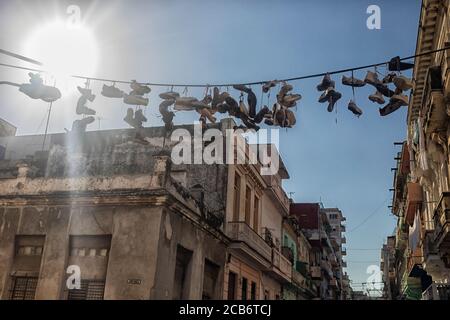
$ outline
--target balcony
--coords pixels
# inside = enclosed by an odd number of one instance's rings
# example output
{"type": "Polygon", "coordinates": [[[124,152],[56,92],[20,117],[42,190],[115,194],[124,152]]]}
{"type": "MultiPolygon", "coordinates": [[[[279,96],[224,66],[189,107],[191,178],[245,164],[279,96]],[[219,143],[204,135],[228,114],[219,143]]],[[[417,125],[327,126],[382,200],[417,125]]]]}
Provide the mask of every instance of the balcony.
{"type": "Polygon", "coordinates": [[[230,244],[229,248],[233,250],[239,251],[241,254],[245,254],[251,258],[262,267],[269,268],[272,258],[272,249],[266,242],[263,238],[244,222],[228,222],[226,232],[228,237],[234,242],[230,244]]]}
{"type": "Polygon", "coordinates": [[[341,252],[342,256],[346,256],[347,254],[346,249],[342,249],[341,252]]]}
{"type": "Polygon", "coordinates": [[[346,232],[346,225],[341,225],[341,232],[346,232]]]}
{"type": "Polygon", "coordinates": [[[310,267],[311,273],[311,277],[314,279],[320,279],[321,277],[321,270],[320,266],[312,266],[310,267]]]}
{"type": "Polygon", "coordinates": [[[423,254],[422,250],[419,246],[417,249],[410,253],[410,254],[407,258],[407,273],[410,277],[414,277],[413,272],[414,274],[417,270],[422,269],[423,258],[423,254]]]}
{"type": "Polygon", "coordinates": [[[292,278],[293,282],[297,284],[298,286],[302,287],[306,287],[306,280],[307,280],[305,276],[296,270],[294,269],[292,274],[292,278]]]}
{"type": "Polygon", "coordinates": [[[435,231],[434,238],[434,242],[437,248],[440,249],[446,247],[448,248],[450,244],[450,232],[449,234],[450,226],[450,192],[443,192],[440,199],[433,216],[435,231]]]}
{"type": "Polygon", "coordinates": [[[420,206],[423,200],[423,194],[421,185],[419,183],[409,182],[407,184],[407,191],[406,208],[405,219],[408,224],[411,225],[413,224],[415,215],[417,210],[420,206]]]}
{"type": "Polygon", "coordinates": [[[272,248],[272,266],[270,270],[268,270],[271,275],[278,279],[280,281],[291,282],[292,272],[292,265],[291,261],[282,254],[278,249],[274,248],[272,248]]]}
{"type": "Polygon", "coordinates": [[[342,244],[346,244],[346,238],[344,237],[342,237],[341,242],[342,244]]]}
{"type": "Polygon", "coordinates": [[[343,268],[347,268],[347,262],[343,260],[341,265],[342,265],[343,268]]]}

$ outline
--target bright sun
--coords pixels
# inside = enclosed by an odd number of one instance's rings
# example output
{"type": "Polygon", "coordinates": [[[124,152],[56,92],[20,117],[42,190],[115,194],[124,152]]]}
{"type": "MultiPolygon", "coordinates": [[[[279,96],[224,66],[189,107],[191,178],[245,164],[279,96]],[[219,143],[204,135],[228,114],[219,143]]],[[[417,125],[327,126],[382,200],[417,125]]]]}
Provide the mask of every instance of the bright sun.
{"type": "Polygon", "coordinates": [[[94,75],[97,65],[99,56],[97,44],[94,36],[90,30],[84,27],[70,27],[63,22],[59,21],[41,26],[33,32],[26,43],[26,51],[28,56],[41,62],[44,64],[44,69],[54,76],[58,81],[71,75],[94,75]]]}

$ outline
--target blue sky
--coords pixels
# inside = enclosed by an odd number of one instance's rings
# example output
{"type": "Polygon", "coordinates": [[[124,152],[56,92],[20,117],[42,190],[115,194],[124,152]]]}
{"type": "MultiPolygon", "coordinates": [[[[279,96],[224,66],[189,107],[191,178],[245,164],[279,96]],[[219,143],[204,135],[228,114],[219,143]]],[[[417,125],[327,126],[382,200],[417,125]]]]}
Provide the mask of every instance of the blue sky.
{"type": "MultiPolygon", "coordinates": [[[[241,82],[286,78],[385,61],[395,56],[408,56],[414,54],[419,16],[420,1],[402,0],[282,1],[254,0],[202,1],[198,0],[132,1],[73,1],[54,2],[2,1],[0,5],[0,28],[8,31],[0,33],[0,47],[22,53],[26,37],[39,24],[58,16],[63,17],[68,4],[81,3],[83,18],[96,37],[100,52],[99,66],[91,76],[116,79],[160,82],[194,82],[198,83],[241,82]],[[370,30],[366,28],[367,6],[375,4],[381,8],[381,30],[370,30]]],[[[348,261],[348,272],[355,284],[367,281],[366,267],[379,262],[381,244],[393,232],[395,220],[386,208],[390,204],[392,179],[391,167],[395,164],[394,158],[398,149],[392,142],[404,140],[406,132],[406,108],[383,118],[378,115],[378,107],[366,98],[374,89],[369,86],[356,90],[356,103],[365,111],[361,118],[355,118],[346,107],[352,91],[340,84],[341,74],[333,77],[344,97],[338,103],[338,112],[328,113],[325,105],[317,102],[319,94],[314,87],[321,79],[315,79],[293,82],[294,90],[304,96],[296,110],[297,124],[295,128],[280,131],[280,150],[291,177],[284,185],[287,192],[295,192],[294,197],[297,202],[316,202],[321,200],[325,206],[339,207],[347,218],[347,231],[352,230],[373,213],[369,220],[355,230],[347,233],[348,261]]],[[[42,123],[48,106],[16,94],[12,87],[1,86],[0,91],[0,116],[18,126],[18,134],[42,133],[44,129],[42,123]]],[[[112,102],[100,96],[92,105],[103,119],[100,123],[101,129],[127,127],[122,120],[126,109],[120,102],[112,102]]],[[[74,120],[76,96],[70,95],[55,103],[49,132],[60,132],[74,120]]],[[[151,105],[145,112],[149,117],[148,125],[161,125],[161,120],[156,117],[159,89],[154,88],[150,97],[151,105]]],[[[26,81],[26,72],[0,68],[1,80],[26,81]]],[[[196,120],[196,115],[176,115],[176,123],[196,120]]],[[[13,59],[1,56],[1,62],[16,63],[13,59]]],[[[355,76],[363,79],[366,71],[356,71],[355,76]]],[[[98,94],[101,87],[99,83],[91,86],[98,94]]],[[[201,90],[191,90],[188,94],[201,95],[201,90]]],[[[90,129],[99,129],[97,121],[90,129]]]]}

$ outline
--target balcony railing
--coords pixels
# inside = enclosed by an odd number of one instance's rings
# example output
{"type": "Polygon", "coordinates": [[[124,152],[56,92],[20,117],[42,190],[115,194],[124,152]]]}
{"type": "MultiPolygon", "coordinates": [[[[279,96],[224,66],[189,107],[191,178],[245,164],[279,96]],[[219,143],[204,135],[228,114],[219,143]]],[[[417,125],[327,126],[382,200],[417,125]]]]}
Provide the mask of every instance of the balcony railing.
{"type": "Polygon", "coordinates": [[[272,262],[273,266],[277,268],[283,275],[289,278],[291,278],[292,274],[292,264],[278,249],[274,248],[272,248],[272,262]]]}
{"type": "Polygon", "coordinates": [[[438,249],[444,242],[450,242],[449,230],[450,226],[450,192],[443,192],[440,199],[433,216],[435,231],[434,241],[438,249]]]}
{"type": "Polygon", "coordinates": [[[244,222],[228,222],[227,233],[228,237],[235,241],[241,241],[245,243],[259,253],[269,261],[271,260],[271,248],[262,237],[244,222]]]}

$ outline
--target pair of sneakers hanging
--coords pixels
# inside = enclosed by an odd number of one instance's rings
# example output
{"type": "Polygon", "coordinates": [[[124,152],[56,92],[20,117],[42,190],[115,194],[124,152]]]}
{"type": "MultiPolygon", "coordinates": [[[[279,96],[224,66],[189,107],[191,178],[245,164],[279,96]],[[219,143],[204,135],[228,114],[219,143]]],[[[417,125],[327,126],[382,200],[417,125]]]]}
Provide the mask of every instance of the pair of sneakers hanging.
{"type": "Polygon", "coordinates": [[[324,91],[321,95],[318,100],[319,103],[323,103],[328,102],[327,112],[332,112],[334,109],[336,103],[342,96],[342,94],[335,89],[335,83],[331,78],[330,74],[327,73],[323,78],[320,84],[316,87],[318,91],[324,91]]]}
{"type": "Polygon", "coordinates": [[[353,99],[350,99],[350,100],[348,104],[348,110],[352,112],[353,114],[359,118],[363,113],[362,109],[358,107],[355,101],[355,88],[363,87],[366,83],[362,80],[358,79],[353,76],[353,72],[352,70],[352,75],[349,77],[345,77],[347,76],[343,75],[342,80],[342,84],[348,86],[352,87],[353,95],[353,99]]]}

